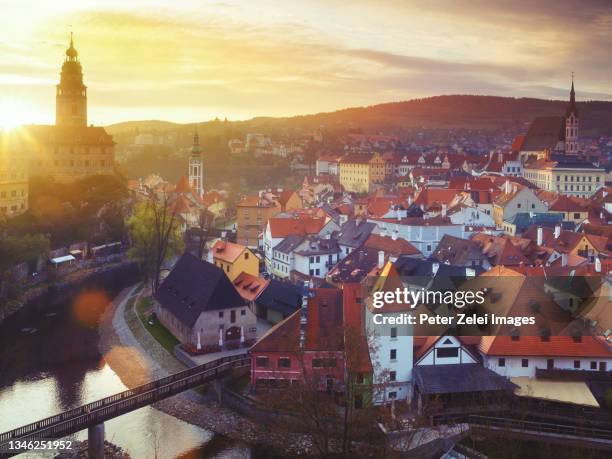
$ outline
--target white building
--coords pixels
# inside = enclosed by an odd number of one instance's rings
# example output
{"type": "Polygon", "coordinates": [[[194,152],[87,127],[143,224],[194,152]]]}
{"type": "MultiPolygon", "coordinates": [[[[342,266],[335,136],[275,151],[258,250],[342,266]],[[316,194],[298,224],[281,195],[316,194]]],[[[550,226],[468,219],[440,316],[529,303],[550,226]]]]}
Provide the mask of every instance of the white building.
{"type": "MultiPolygon", "coordinates": [[[[386,305],[382,308],[375,308],[370,304],[365,310],[366,327],[370,350],[370,358],[373,364],[373,378],[374,388],[373,399],[376,404],[384,403],[394,400],[405,400],[409,402],[412,397],[413,339],[412,326],[407,324],[399,325],[383,324],[377,323],[383,319],[397,314],[397,310],[391,305],[386,305]]],[[[401,280],[391,262],[383,266],[385,254],[381,252],[379,263],[380,274],[377,281],[381,284],[374,287],[375,291],[379,288],[389,291],[402,287],[401,280]]]]}

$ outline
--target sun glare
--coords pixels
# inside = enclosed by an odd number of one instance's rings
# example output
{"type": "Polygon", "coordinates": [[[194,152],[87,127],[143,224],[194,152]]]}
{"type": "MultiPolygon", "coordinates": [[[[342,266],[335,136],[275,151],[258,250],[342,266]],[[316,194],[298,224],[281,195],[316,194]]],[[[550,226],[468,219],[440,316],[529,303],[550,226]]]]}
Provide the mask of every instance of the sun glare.
{"type": "Polygon", "coordinates": [[[34,117],[31,108],[20,102],[8,99],[0,100],[0,129],[6,131],[11,130],[23,124],[31,123],[34,117]]]}

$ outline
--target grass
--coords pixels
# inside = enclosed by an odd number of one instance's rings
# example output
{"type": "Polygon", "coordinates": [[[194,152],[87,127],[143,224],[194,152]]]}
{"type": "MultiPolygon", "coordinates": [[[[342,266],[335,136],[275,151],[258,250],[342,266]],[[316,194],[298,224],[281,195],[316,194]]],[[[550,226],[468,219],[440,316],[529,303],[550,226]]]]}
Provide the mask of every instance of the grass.
{"type": "Polygon", "coordinates": [[[150,297],[146,297],[140,299],[136,304],[135,310],[137,315],[145,328],[172,356],[175,348],[174,347],[180,343],[155,317],[146,315],[150,309],[152,301],[150,297]]]}

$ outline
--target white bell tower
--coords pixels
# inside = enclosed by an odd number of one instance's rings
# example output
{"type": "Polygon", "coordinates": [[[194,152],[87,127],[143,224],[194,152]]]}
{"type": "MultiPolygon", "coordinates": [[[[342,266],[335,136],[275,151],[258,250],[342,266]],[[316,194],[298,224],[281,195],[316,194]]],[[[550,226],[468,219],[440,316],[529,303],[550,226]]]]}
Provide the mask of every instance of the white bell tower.
{"type": "Polygon", "coordinates": [[[199,137],[197,133],[194,136],[189,163],[189,184],[196,194],[201,198],[204,192],[203,183],[203,170],[202,151],[199,144],[199,137]]]}

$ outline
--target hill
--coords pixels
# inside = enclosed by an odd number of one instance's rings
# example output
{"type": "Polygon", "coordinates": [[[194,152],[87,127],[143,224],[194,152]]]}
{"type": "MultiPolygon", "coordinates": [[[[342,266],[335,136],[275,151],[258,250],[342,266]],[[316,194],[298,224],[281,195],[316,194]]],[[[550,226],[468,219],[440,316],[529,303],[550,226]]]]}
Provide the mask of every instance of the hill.
{"type": "MultiPolygon", "coordinates": [[[[313,129],[323,126],[329,130],[361,129],[365,132],[383,131],[390,134],[398,134],[417,129],[463,129],[492,131],[505,130],[521,130],[537,116],[560,115],[564,113],[567,102],[559,100],[544,100],[540,99],[466,95],[451,95],[380,104],[371,106],[349,108],[331,112],[289,117],[259,117],[244,121],[228,122],[215,121],[185,124],[179,124],[162,121],[134,121],[115,124],[107,127],[111,134],[118,134],[137,129],[143,131],[178,131],[198,129],[209,130],[212,126],[220,124],[241,130],[254,130],[265,133],[275,131],[313,129]]],[[[581,134],[587,136],[612,135],[612,102],[598,101],[578,102],[581,118],[581,134]]]]}

